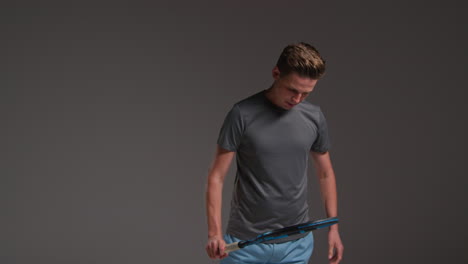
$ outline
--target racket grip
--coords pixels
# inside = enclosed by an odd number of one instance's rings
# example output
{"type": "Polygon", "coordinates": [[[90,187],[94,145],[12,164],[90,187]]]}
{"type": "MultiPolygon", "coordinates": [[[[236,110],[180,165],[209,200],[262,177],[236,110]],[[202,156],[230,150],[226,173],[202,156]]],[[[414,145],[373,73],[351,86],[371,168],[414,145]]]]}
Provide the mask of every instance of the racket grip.
{"type": "Polygon", "coordinates": [[[225,247],[225,251],[223,252],[229,253],[240,249],[239,245],[238,244],[240,243],[236,242],[233,242],[235,243],[227,244],[225,247]]]}

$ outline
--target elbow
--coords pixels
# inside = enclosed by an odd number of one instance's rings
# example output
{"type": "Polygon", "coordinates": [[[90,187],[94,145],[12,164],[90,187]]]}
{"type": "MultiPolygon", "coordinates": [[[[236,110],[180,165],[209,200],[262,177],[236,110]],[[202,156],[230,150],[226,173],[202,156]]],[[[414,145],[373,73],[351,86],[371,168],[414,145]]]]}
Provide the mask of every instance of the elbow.
{"type": "Polygon", "coordinates": [[[334,171],[332,169],[329,169],[325,170],[318,170],[317,174],[319,179],[322,180],[326,180],[335,178],[334,177],[334,171]]]}
{"type": "Polygon", "coordinates": [[[207,180],[207,189],[215,188],[223,185],[224,179],[224,178],[219,176],[219,174],[213,173],[211,174],[210,174],[207,180]]]}

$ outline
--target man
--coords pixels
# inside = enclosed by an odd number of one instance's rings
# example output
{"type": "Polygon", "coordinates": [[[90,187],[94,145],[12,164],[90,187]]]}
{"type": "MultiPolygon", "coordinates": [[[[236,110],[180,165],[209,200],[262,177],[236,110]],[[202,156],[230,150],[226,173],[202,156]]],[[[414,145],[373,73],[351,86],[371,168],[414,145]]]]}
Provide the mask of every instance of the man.
{"type": "MultiPolygon", "coordinates": [[[[313,90],[318,80],[325,72],[325,62],[314,47],[304,42],[285,47],[272,73],[274,82],[270,88],[257,93],[235,104],[226,116],[219,135],[216,154],[208,175],[206,197],[208,229],[208,239],[206,250],[211,259],[223,259],[222,264],[241,263],[307,263],[313,251],[313,236],[311,232],[293,237],[289,237],[271,244],[257,244],[229,254],[224,253],[225,245],[236,241],[250,239],[261,233],[283,227],[298,224],[309,220],[307,198],[307,168],[309,155],[313,161],[319,180],[322,197],[328,218],[337,216],[337,195],[335,177],[328,150],[330,145],[326,120],[319,107],[304,100],[313,90]],[[237,160],[237,171],[226,235],[222,236],[221,217],[222,189],[225,176],[235,155],[237,160]]],[[[343,247],[338,230],[338,225],[332,225],[328,231],[330,263],[339,263],[342,257],[343,247]]]]}

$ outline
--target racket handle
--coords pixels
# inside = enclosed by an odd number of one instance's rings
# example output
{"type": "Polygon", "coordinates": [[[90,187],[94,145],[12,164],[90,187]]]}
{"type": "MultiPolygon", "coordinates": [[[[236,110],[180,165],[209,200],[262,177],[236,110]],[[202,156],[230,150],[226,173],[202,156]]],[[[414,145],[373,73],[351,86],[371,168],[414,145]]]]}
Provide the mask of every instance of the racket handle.
{"type": "Polygon", "coordinates": [[[238,246],[239,242],[233,242],[235,243],[228,244],[226,245],[225,250],[226,253],[229,253],[240,249],[239,244],[238,246]]]}

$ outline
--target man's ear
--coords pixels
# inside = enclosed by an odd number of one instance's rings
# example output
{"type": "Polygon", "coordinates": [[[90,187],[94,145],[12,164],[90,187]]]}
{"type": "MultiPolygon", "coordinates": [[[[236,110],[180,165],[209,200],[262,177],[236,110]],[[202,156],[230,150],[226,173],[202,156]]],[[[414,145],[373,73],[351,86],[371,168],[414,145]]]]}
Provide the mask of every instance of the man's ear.
{"type": "Polygon", "coordinates": [[[279,79],[281,74],[278,67],[276,66],[275,66],[272,71],[272,75],[274,79],[274,80],[278,80],[279,79]]]}

